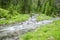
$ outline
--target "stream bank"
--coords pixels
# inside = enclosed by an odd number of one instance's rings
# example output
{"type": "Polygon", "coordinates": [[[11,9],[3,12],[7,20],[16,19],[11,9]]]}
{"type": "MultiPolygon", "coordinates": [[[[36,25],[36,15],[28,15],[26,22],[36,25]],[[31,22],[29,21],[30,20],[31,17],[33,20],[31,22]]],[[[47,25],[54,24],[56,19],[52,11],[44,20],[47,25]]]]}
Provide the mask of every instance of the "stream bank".
{"type": "Polygon", "coordinates": [[[33,30],[37,28],[41,25],[45,25],[46,24],[51,23],[55,20],[60,20],[60,18],[53,18],[49,20],[39,21],[39,23],[36,19],[36,17],[39,15],[37,14],[34,15],[27,20],[27,21],[20,23],[18,23],[14,25],[10,25],[6,27],[4,27],[0,29],[0,40],[19,40],[19,35],[21,35],[31,30],[33,30]]]}

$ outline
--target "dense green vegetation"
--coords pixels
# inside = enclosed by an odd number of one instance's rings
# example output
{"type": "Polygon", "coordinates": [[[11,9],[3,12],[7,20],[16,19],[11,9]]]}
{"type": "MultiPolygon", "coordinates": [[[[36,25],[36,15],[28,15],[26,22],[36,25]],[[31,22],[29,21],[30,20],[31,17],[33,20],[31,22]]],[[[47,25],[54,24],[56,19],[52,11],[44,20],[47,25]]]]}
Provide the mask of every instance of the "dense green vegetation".
{"type": "Polygon", "coordinates": [[[38,28],[33,32],[34,31],[30,32],[29,32],[24,35],[19,39],[22,40],[60,40],[60,20],[56,21],[53,22],[53,23],[41,26],[42,27],[38,28]]]}
{"type": "MultiPolygon", "coordinates": [[[[0,0],[0,25],[9,24],[11,24],[17,22],[21,22],[25,21],[31,16],[36,13],[37,14],[38,14],[40,15],[36,17],[37,21],[46,20],[50,19],[54,17],[60,16],[60,5],[58,6],[57,7],[58,3],[56,6],[55,0],[0,0]]],[[[49,24],[42,26],[33,32],[29,32],[26,34],[22,36],[20,40],[60,40],[60,32],[59,34],[60,30],[60,20],[56,21],[55,21],[51,24],[49,24]]]]}
{"type": "Polygon", "coordinates": [[[0,0],[0,7],[7,10],[12,11],[16,11],[20,13],[30,13],[35,12],[44,13],[48,15],[51,15],[56,14],[57,10],[55,3],[54,5],[55,0],[32,0],[34,1],[30,0],[7,0],[3,1],[5,0],[0,0]]]}
{"type": "Polygon", "coordinates": [[[27,14],[21,14],[16,11],[13,10],[11,11],[0,8],[0,25],[7,24],[9,24],[19,22],[26,21],[29,17],[29,15],[27,14]]]}
{"type": "Polygon", "coordinates": [[[40,14],[40,15],[36,17],[37,21],[41,21],[50,19],[54,18],[45,14],[40,14]]]}
{"type": "Polygon", "coordinates": [[[19,22],[22,22],[28,20],[29,16],[30,15],[24,14],[18,14],[20,15],[15,15],[10,18],[6,19],[8,18],[4,19],[1,19],[0,21],[0,25],[11,24],[19,22]]]}
{"type": "MultiPolygon", "coordinates": [[[[21,15],[21,14],[31,14],[32,15],[32,12],[33,14],[38,13],[38,14],[44,14],[49,16],[54,16],[54,17],[60,15],[58,10],[60,10],[59,7],[57,8],[57,6],[55,5],[55,0],[0,0],[0,19],[5,18],[7,20],[7,19],[9,20],[11,19],[16,21],[15,19],[13,19],[14,16],[17,20],[19,16],[18,15],[21,15]],[[15,16],[18,16],[17,18],[15,16]]],[[[0,21],[0,23],[3,23],[3,22],[1,22],[1,21],[4,21],[2,20],[0,21]]],[[[39,16],[38,18],[40,18],[39,16]]],[[[48,18],[48,19],[50,19],[48,18]]],[[[24,18],[25,19],[25,18],[24,18]]],[[[7,22],[6,23],[7,23],[7,22]]],[[[5,24],[5,23],[4,23],[5,24]]]]}

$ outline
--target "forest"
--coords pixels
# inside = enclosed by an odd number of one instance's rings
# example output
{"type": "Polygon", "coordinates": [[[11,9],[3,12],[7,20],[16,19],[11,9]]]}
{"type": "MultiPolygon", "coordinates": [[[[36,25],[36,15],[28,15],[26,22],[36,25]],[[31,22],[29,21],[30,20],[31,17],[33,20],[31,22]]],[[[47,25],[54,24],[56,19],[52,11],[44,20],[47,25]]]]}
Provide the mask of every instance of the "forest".
{"type": "MultiPolygon", "coordinates": [[[[60,40],[60,33],[59,33],[60,32],[60,27],[59,27],[60,26],[60,0],[0,0],[0,26],[4,26],[4,25],[7,26],[7,25],[13,25],[14,24],[25,22],[26,25],[26,22],[25,21],[28,21],[28,22],[26,26],[28,25],[29,22],[33,22],[33,23],[36,22],[34,25],[39,22],[41,21],[47,20],[47,21],[51,19],[53,19],[53,22],[49,24],[47,23],[46,25],[43,25],[41,27],[40,26],[34,30],[32,31],[30,31],[24,34],[21,37],[19,36],[19,40],[60,40]],[[34,15],[36,16],[35,18],[36,18],[36,20],[34,20],[34,15]],[[31,20],[30,21],[28,21],[31,16],[31,20]],[[57,18],[57,20],[53,18],[57,18]],[[38,16],[37,16],[38,15],[38,16]]],[[[30,25],[31,27],[34,27],[32,23],[29,23],[32,24],[32,25],[30,25]]],[[[3,40],[3,39],[0,39],[0,40],[3,40]]],[[[19,26],[17,25],[16,27],[19,26]]],[[[43,22],[42,24],[44,24],[43,22]]],[[[9,38],[8,40],[10,40],[9,38]]],[[[46,22],[46,21],[45,21],[46,22]]],[[[41,23],[40,23],[41,24],[41,23]]],[[[24,24],[23,25],[24,25],[24,24]]],[[[29,27],[29,26],[28,26],[29,27]]],[[[5,28],[5,27],[4,28],[5,28]]],[[[0,29],[1,30],[1,29],[0,29]]],[[[1,31],[0,31],[1,32],[1,31]]],[[[7,40],[7,39],[6,40],[7,40]]]]}
{"type": "MultiPolygon", "coordinates": [[[[26,15],[23,16],[27,18],[24,19],[24,18],[19,19],[18,16],[19,18],[21,14],[30,14],[31,15],[36,13],[39,14],[45,14],[51,16],[55,16],[53,17],[58,16],[60,15],[59,12],[60,6],[57,7],[55,3],[55,0],[11,0],[13,1],[9,0],[0,0],[0,19],[4,19],[6,20],[2,20],[0,23],[1,24],[6,24],[11,23],[10,21],[9,23],[10,19],[12,21],[13,24],[14,22],[15,21],[16,22],[17,21],[18,22],[19,21],[23,21],[21,19],[25,20],[29,17],[26,15]],[[2,13],[2,11],[3,11],[3,12],[2,13]],[[13,21],[12,20],[15,20],[13,21]],[[5,22],[4,23],[4,21],[5,21],[5,22]]],[[[23,17],[22,15],[21,17],[23,17]]]]}

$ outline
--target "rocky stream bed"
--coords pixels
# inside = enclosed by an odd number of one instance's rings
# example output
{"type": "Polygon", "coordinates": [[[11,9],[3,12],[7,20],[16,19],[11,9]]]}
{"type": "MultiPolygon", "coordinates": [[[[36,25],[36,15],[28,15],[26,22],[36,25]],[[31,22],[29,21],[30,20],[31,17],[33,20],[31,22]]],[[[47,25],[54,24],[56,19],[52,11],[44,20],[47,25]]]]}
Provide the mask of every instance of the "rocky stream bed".
{"type": "Polygon", "coordinates": [[[0,40],[19,40],[19,35],[21,35],[29,31],[33,30],[37,28],[41,25],[42,25],[46,24],[51,23],[55,20],[60,20],[60,18],[53,18],[49,20],[39,21],[39,23],[36,19],[36,17],[39,15],[37,14],[34,15],[27,20],[27,21],[20,23],[18,23],[13,25],[3,26],[5,27],[0,26],[1,27],[0,30],[0,40]]]}

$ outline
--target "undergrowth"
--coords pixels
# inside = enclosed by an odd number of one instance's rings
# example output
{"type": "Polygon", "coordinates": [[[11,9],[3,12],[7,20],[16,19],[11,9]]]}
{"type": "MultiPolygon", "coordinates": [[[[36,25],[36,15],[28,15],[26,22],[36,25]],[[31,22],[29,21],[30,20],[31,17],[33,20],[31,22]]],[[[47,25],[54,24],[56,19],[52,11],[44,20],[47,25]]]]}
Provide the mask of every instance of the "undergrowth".
{"type": "Polygon", "coordinates": [[[37,21],[49,20],[50,19],[54,17],[48,16],[45,14],[40,14],[40,15],[36,17],[37,21]]]}
{"type": "Polygon", "coordinates": [[[0,25],[7,24],[9,24],[17,22],[22,22],[28,20],[29,16],[29,14],[22,14],[17,12],[13,10],[14,11],[10,11],[3,9],[0,8],[0,25]]]}

